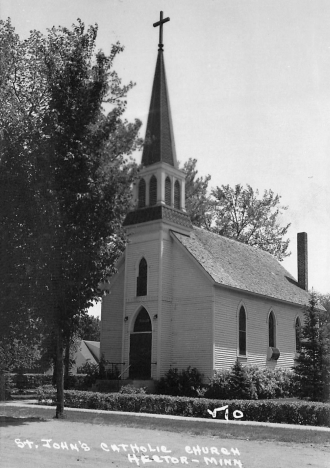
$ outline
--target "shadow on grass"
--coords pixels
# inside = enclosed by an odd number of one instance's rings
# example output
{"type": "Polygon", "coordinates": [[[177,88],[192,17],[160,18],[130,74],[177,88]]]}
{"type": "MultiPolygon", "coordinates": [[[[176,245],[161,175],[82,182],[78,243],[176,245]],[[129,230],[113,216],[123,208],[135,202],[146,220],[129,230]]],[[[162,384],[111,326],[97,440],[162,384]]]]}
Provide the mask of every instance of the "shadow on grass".
{"type": "Polygon", "coordinates": [[[302,429],[261,426],[251,425],[228,424],[224,423],[219,424],[215,424],[207,420],[203,421],[186,420],[184,421],[174,418],[168,419],[164,418],[160,419],[133,415],[125,415],[109,413],[96,414],[76,411],[66,411],[66,421],[77,422],[94,425],[107,425],[133,428],[137,428],[177,433],[183,433],[189,435],[228,439],[248,440],[253,441],[268,441],[282,443],[295,444],[330,445],[330,432],[314,431],[312,427],[306,430],[302,429]]]}
{"type": "MultiPolygon", "coordinates": [[[[251,425],[243,425],[232,423],[213,424],[211,420],[206,419],[202,421],[160,418],[160,419],[134,415],[108,413],[86,412],[75,410],[65,410],[65,419],[58,419],[58,424],[75,423],[80,423],[98,426],[117,426],[161,431],[225,439],[232,439],[256,441],[268,441],[287,444],[301,444],[322,445],[330,448],[330,431],[315,431],[312,426],[308,429],[287,428],[251,425]]],[[[36,405],[28,408],[16,408],[7,406],[5,409],[0,407],[0,427],[4,425],[18,425],[33,422],[46,422],[55,418],[55,407],[44,408],[36,405]]]]}
{"type": "Polygon", "coordinates": [[[0,429],[1,427],[14,426],[18,426],[26,424],[33,422],[44,422],[45,420],[39,417],[24,417],[20,416],[16,417],[10,416],[0,415],[0,429]]]}

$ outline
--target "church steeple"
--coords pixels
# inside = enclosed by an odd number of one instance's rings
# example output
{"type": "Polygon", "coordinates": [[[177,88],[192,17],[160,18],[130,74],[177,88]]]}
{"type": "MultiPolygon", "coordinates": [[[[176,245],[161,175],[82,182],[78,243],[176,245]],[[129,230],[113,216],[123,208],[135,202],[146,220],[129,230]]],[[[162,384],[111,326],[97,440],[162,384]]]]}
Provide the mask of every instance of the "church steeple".
{"type": "Polygon", "coordinates": [[[145,143],[142,156],[142,165],[147,166],[159,162],[164,162],[177,168],[177,162],[174,138],[171,115],[168,90],[166,79],[163,50],[159,49],[153,85],[152,94],[147,125],[145,143]]]}
{"type": "Polygon", "coordinates": [[[142,158],[142,165],[147,166],[159,162],[164,162],[177,168],[177,163],[172,123],[168,91],[166,77],[163,50],[163,24],[171,20],[169,17],[163,19],[163,13],[161,10],[160,15],[160,20],[152,25],[159,28],[159,34],[158,55],[155,72],[153,86],[147,125],[145,143],[142,158]]]}
{"type": "Polygon", "coordinates": [[[142,157],[142,168],[139,174],[139,180],[135,183],[134,190],[135,209],[128,214],[124,222],[124,226],[128,226],[161,220],[171,225],[179,226],[187,231],[191,226],[191,221],[185,210],[185,173],[178,168],[172,124],[168,90],[167,86],[163,53],[163,24],[171,19],[169,18],[163,19],[163,12],[160,12],[160,22],[154,23],[153,27],[160,26],[159,35],[159,47],[147,125],[145,142],[142,157]]]}

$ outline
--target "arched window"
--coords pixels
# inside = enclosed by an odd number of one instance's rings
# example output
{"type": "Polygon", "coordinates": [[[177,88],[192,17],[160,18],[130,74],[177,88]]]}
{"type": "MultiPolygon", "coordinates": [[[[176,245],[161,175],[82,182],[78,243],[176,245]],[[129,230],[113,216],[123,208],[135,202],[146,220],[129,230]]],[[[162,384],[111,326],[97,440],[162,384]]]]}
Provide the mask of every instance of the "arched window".
{"type": "Polygon", "coordinates": [[[147,295],[147,282],[148,270],[147,263],[145,259],[146,258],[142,258],[139,264],[139,270],[137,280],[137,291],[136,295],[139,296],[143,296],[147,295]]]}
{"type": "Polygon", "coordinates": [[[295,323],[295,346],[296,352],[300,352],[301,348],[301,323],[299,317],[297,317],[295,323]]]}
{"type": "Polygon", "coordinates": [[[180,209],[180,201],[181,203],[180,194],[180,184],[178,180],[177,179],[174,185],[174,206],[176,209],[180,209]]]}
{"type": "Polygon", "coordinates": [[[273,312],[271,312],[269,316],[269,321],[268,325],[269,333],[269,347],[271,347],[275,348],[276,346],[276,326],[275,317],[273,312]]]}
{"type": "Polygon", "coordinates": [[[243,306],[241,306],[239,313],[239,355],[241,355],[245,356],[246,354],[246,314],[245,310],[243,306]]]}
{"type": "Polygon", "coordinates": [[[150,317],[146,309],[143,307],[138,314],[135,321],[133,333],[139,332],[151,332],[152,330],[150,317]]]}
{"type": "Polygon", "coordinates": [[[165,204],[171,206],[171,181],[169,177],[167,176],[165,180],[165,204]]]}
{"type": "Polygon", "coordinates": [[[156,205],[157,201],[157,180],[155,176],[153,175],[150,180],[149,193],[149,202],[150,206],[155,205],[156,205]]]}
{"type": "Polygon", "coordinates": [[[141,208],[145,207],[146,201],[146,184],[144,179],[141,179],[138,186],[138,207],[141,208]]]}

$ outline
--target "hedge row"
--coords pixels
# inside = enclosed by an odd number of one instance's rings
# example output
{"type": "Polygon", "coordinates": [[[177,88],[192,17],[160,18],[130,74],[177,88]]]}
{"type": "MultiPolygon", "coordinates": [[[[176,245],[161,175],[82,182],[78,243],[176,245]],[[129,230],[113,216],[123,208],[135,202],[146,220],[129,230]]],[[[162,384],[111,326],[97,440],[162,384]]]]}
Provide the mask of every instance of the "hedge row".
{"type": "Polygon", "coordinates": [[[15,388],[22,389],[32,389],[37,388],[42,385],[48,385],[52,383],[52,375],[46,374],[22,374],[19,373],[15,374],[9,374],[15,388]]]}
{"type": "MultiPolygon", "coordinates": [[[[41,386],[48,385],[52,385],[52,374],[18,374],[8,374],[13,385],[13,388],[16,388],[20,390],[27,389],[36,389],[41,386]]],[[[86,376],[82,374],[76,375],[70,375],[70,388],[81,389],[85,387],[84,382],[86,376]]]]}
{"type": "MultiPolygon", "coordinates": [[[[208,410],[213,411],[228,404],[228,419],[235,419],[243,413],[243,417],[239,420],[321,426],[330,427],[330,405],[310,402],[292,402],[249,400],[213,400],[202,398],[176,397],[161,395],[131,395],[115,393],[109,394],[69,390],[64,392],[66,407],[116,411],[137,412],[206,418],[212,418],[208,410]]],[[[38,393],[38,400],[40,404],[47,403],[53,404],[56,400],[55,388],[39,388],[38,393]]],[[[226,419],[226,410],[216,412],[216,419],[226,419]]]]}

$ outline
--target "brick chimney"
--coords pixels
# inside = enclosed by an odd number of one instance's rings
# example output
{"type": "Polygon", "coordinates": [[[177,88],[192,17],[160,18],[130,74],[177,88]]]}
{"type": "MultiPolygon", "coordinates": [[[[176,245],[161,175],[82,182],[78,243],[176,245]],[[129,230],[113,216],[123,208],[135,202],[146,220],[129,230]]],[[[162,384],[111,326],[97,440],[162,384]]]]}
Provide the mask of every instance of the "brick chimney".
{"type": "Polygon", "coordinates": [[[308,289],[308,252],[307,237],[307,233],[303,232],[297,234],[297,250],[298,272],[298,283],[301,288],[307,291],[308,289]]]}

